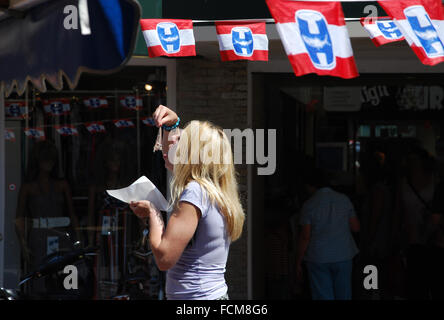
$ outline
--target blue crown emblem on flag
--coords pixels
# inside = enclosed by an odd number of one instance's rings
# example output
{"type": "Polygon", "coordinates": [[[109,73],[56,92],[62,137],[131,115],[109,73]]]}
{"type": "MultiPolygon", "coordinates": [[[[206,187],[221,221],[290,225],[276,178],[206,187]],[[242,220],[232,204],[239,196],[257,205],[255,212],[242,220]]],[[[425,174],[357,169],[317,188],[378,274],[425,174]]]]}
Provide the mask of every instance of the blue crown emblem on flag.
{"type": "Polygon", "coordinates": [[[62,113],[63,109],[63,107],[62,103],[58,102],[54,103],[51,103],[50,105],[50,109],[52,113],[57,114],[62,113]]]}
{"type": "Polygon", "coordinates": [[[97,98],[90,98],[89,101],[90,105],[92,108],[96,108],[100,107],[100,100],[97,98]]]}
{"type": "Polygon", "coordinates": [[[239,56],[245,56],[247,57],[253,55],[254,47],[253,34],[249,27],[233,27],[231,31],[233,47],[234,47],[234,52],[239,56]]]}
{"type": "Polygon", "coordinates": [[[157,24],[156,30],[161,44],[163,49],[166,53],[171,54],[179,52],[181,44],[180,40],[180,36],[178,27],[174,23],[170,22],[161,22],[157,24]]]}
{"type": "Polygon", "coordinates": [[[101,131],[101,127],[97,124],[92,124],[89,126],[90,130],[98,132],[101,131]]]}
{"type": "Polygon", "coordinates": [[[115,123],[119,126],[125,127],[129,127],[131,124],[129,121],[125,120],[120,120],[115,123]]]}
{"type": "Polygon", "coordinates": [[[377,21],[376,24],[378,28],[381,32],[384,37],[388,39],[394,40],[399,39],[403,37],[402,33],[395,23],[396,22],[391,21],[387,21],[381,20],[383,21],[377,21]]]}
{"type": "Polygon", "coordinates": [[[437,31],[424,7],[418,5],[416,6],[412,6],[405,9],[404,13],[410,26],[417,37],[427,56],[431,58],[437,57],[444,56],[444,46],[439,36],[437,31]]]}
{"type": "Polygon", "coordinates": [[[21,110],[20,106],[16,104],[13,104],[9,106],[9,112],[11,116],[16,117],[21,115],[21,110]]]}
{"type": "Polygon", "coordinates": [[[311,10],[300,10],[296,12],[296,20],[298,24],[300,33],[310,58],[315,68],[319,69],[328,70],[335,68],[336,64],[336,59],[333,50],[331,37],[328,30],[328,25],[324,16],[319,12],[311,10]]]}
{"type": "Polygon", "coordinates": [[[126,98],[125,96],[125,102],[127,107],[134,108],[137,106],[137,102],[135,98],[136,97],[131,96],[127,96],[126,98]]]}
{"type": "Polygon", "coordinates": [[[29,129],[29,132],[32,137],[39,137],[41,134],[38,130],[34,129],[29,129]]]}
{"type": "Polygon", "coordinates": [[[72,135],[74,132],[72,128],[67,127],[63,127],[59,129],[59,132],[64,135],[72,135]]]}

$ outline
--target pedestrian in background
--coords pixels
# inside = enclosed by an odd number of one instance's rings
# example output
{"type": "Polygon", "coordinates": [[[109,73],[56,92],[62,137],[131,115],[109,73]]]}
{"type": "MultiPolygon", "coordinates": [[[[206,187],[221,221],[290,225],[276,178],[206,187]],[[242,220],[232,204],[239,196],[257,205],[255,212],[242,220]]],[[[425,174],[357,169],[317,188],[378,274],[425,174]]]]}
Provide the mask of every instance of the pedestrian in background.
{"type": "Polygon", "coordinates": [[[320,169],[311,171],[305,178],[305,186],[311,196],[302,206],[300,223],[301,229],[298,246],[297,271],[298,276],[302,278],[302,262],[305,261],[307,268],[312,300],[350,300],[352,296],[352,274],[353,258],[359,251],[351,233],[360,231],[360,224],[352,204],[348,197],[331,189],[328,185],[324,172],[320,169]]]}

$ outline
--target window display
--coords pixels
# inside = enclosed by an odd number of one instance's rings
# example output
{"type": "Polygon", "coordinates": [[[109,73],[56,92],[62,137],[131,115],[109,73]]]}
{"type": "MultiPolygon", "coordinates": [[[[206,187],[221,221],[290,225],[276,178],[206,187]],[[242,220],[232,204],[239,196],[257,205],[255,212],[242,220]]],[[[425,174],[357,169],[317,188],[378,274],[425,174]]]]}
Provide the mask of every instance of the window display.
{"type": "Polygon", "coordinates": [[[7,132],[6,147],[7,162],[21,163],[6,170],[6,183],[16,187],[8,189],[6,202],[7,246],[11,253],[5,255],[9,261],[5,261],[10,271],[5,273],[5,283],[8,288],[19,288],[20,281],[44,265],[50,265],[72,253],[87,247],[90,251],[87,259],[80,259],[73,264],[79,268],[79,290],[74,293],[63,289],[63,273],[59,271],[45,277],[35,276],[25,281],[20,289],[28,297],[34,299],[60,298],[105,299],[132,294],[141,299],[158,299],[163,290],[162,275],[157,269],[144,237],[145,226],[129,209],[127,204],[108,196],[104,190],[123,188],[144,174],[166,195],[166,175],[161,152],[152,152],[159,131],[150,120],[151,114],[159,104],[166,104],[166,76],[164,67],[134,68],[128,67],[120,72],[109,76],[83,76],[76,91],[50,91],[45,93],[29,90],[26,95],[13,97],[6,101],[5,115],[7,132]]]}

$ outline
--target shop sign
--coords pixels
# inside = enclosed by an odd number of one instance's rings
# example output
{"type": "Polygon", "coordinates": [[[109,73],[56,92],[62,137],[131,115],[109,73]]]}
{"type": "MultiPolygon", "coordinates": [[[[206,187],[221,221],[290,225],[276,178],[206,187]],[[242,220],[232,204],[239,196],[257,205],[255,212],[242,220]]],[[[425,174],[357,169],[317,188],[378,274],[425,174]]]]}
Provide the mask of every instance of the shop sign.
{"type": "Polygon", "coordinates": [[[382,111],[386,110],[397,111],[438,111],[444,109],[444,87],[440,86],[426,86],[408,85],[400,86],[376,85],[372,86],[330,87],[324,87],[324,109],[327,111],[348,111],[350,112],[363,110],[368,111],[382,111]]]}
{"type": "Polygon", "coordinates": [[[324,87],[324,109],[327,111],[341,111],[346,112],[359,111],[361,107],[361,93],[359,87],[353,86],[355,87],[324,87]]]}

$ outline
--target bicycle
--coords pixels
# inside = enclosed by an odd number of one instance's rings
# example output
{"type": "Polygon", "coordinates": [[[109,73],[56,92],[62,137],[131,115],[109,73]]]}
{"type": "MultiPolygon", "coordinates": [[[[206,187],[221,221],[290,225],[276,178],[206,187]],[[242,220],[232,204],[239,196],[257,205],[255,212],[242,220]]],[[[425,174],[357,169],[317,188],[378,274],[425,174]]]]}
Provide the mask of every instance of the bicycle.
{"type": "MultiPolygon", "coordinates": [[[[62,271],[68,265],[74,265],[97,254],[98,247],[80,248],[77,247],[81,244],[78,242],[73,245],[78,248],[70,251],[58,251],[47,256],[39,266],[33,271],[25,275],[18,284],[19,289],[12,289],[0,288],[0,300],[24,300],[33,299],[36,297],[24,293],[23,286],[27,283],[32,280],[56,275],[62,271]]],[[[81,299],[81,296],[77,297],[81,299]]]]}
{"type": "Polygon", "coordinates": [[[149,248],[148,239],[149,230],[145,228],[142,233],[143,235],[138,249],[131,251],[127,264],[127,273],[121,280],[116,295],[112,297],[112,300],[164,300],[164,279],[163,274],[157,267],[155,263],[153,253],[149,248]],[[142,267],[136,262],[143,263],[142,267]]]}

